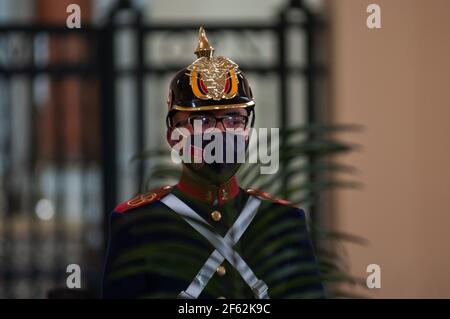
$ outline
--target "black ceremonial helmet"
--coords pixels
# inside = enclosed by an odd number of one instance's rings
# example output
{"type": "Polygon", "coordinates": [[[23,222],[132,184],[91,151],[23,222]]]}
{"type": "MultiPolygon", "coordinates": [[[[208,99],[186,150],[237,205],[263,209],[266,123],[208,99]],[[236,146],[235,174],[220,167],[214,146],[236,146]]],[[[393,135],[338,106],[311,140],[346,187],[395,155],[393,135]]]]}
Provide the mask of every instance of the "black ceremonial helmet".
{"type": "Polygon", "coordinates": [[[228,58],[221,56],[213,57],[214,48],[209,43],[203,27],[200,26],[198,46],[195,52],[198,58],[189,66],[177,72],[170,84],[169,93],[167,102],[168,106],[167,125],[171,125],[170,119],[172,114],[176,111],[202,111],[241,108],[247,108],[250,114],[253,110],[255,104],[251,89],[245,76],[239,69],[237,64],[228,58]]]}

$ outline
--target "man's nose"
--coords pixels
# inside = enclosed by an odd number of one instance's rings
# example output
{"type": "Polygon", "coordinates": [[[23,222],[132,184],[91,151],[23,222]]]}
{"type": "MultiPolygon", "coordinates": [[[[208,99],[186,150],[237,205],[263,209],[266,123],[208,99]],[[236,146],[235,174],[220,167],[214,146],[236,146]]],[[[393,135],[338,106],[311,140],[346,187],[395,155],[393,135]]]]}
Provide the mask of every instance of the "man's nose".
{"type": "Polygon", "coordinates": [[[216,126],[216,128],[223,132],[227,130],[226,129],[221,121],[217,121],[216,126]]]}

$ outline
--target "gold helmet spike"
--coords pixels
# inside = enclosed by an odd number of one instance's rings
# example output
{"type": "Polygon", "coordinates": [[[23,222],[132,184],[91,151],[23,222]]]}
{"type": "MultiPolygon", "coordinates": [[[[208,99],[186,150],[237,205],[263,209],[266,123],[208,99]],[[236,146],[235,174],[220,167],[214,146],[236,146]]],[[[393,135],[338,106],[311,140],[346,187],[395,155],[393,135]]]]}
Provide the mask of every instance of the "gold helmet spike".
{"type": "Polygon", "coordinates": [[[199,29],[199,37],[198,44],[197,48],[195,52],[198,58],[203,57],[211,58],[213,54],[214,50],[214,49],[210,44],[206,36],[205,28],[202,25],[199,29]]]}

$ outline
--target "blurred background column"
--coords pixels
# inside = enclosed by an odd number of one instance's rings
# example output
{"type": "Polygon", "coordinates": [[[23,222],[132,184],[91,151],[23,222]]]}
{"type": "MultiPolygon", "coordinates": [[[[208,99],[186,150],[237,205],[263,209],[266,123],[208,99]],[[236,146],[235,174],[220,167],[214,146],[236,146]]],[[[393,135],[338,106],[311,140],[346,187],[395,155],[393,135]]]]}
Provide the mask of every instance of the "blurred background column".
{"type": "Polygon", "coordinates": [[[450,124],[450,1],[444,0],[425,1],[419,0],[375,1],[329,0],[333,50],[332,70],[334,122],[363,124],[366,129],[362,134],[349,134],[342,138],[364,145],[362,151],[347,156],[341,160],[352,164],[362,171],[361,178],[366,187],[361,191],[336,191],[334,201],[335,225],[341,229],[363,236],[371,241],[368,247],[347,246],[353,274],[365,277],[367,264],[380,264],[382,271],[381,289],[369,291],[373,297],[419,298],[450,298],[450,255],[448,246],[450,242],[450,203],[448,199],[450,186],[450,124]],[[382,28],[378,30],[371,30],[366,27],[367,7],[372,2],[381,6],[382,28]]]}

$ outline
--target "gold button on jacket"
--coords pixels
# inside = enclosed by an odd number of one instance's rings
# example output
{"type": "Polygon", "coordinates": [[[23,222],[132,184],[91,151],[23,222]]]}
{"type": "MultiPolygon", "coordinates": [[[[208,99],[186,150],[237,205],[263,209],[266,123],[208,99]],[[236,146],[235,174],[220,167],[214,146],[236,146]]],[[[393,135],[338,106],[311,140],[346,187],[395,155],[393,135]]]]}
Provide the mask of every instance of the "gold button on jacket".
{"type": "Polygon", "coordinates": [[[225,267],[221,265],[221,266],[218,267],[216,271],[219,276],[224,276],[226,273],[226,269],[225,267]]]}
{"type": "Polygon", "coordinates": [[[222,216],[220,212],[216,210],[217,211],[213,211],[211,214],[212,219],[217,222],[218,221],[220,221],[222,216]]]}

